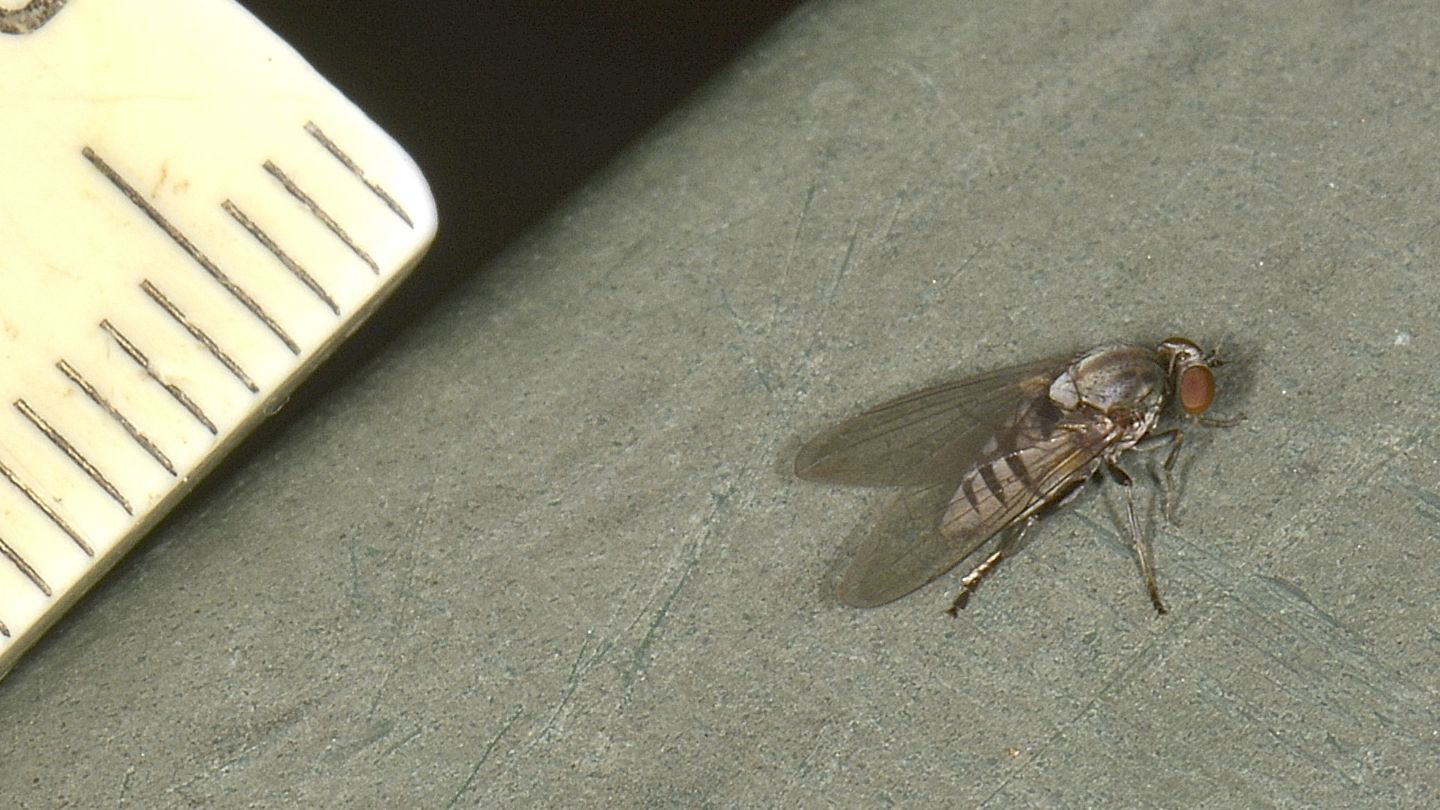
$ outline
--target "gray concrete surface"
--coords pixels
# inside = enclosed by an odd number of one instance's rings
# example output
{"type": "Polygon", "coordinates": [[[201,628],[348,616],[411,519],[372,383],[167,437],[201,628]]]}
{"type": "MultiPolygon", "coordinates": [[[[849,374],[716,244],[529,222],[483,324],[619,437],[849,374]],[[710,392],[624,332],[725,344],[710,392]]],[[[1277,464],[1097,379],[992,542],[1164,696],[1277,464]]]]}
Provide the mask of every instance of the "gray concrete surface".
{"type": "Polygon", "coordinates": [[[510,806],[1427,807],[1440,789],[1440,597],[1440,442],[1434,430],[1440,345],[1437,237],[1440,19],[1429,4],[1125,2],[854,2],[806,5],[492,266],[482,268],[248,460],[208,487],[0,684],[0,786],[6,807],[475,807],[510,806]],[[1196,434],[1184,467],[1180,527],[1149,519],[1171,616],[1155,617],[1117,532],[1114,488],[1096,490],[1051,520],[955,621],[944,616],[953,579],[873,612],[843,608],[828,590],[847,536],[884,495],[793,481],[786,462],[800,438],[857,408],[935,378],[1119,337],[1160,337],[1174,331],[1228,350],[1217,411],[1249,415],[1242,427],[1196,434]]]}

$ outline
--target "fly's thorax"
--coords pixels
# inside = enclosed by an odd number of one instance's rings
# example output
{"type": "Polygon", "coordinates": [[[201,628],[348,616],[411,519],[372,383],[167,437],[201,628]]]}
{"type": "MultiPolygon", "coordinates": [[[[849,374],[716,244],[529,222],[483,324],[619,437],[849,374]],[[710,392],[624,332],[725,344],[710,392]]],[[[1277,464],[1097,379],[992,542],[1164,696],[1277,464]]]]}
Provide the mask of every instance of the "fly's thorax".
{"type": "Polygon", "coordinates": [[[1120,344],[1096,348],[1081,356],[1053,381],[1049,390],[1049,398],[1059,407],[1066,410],[1087,406],[1112,416],[1136,413],[1158,412],[1164,402],[1166,381],[1165,372],[1153,349],[1133,344],[1120,344]]]}

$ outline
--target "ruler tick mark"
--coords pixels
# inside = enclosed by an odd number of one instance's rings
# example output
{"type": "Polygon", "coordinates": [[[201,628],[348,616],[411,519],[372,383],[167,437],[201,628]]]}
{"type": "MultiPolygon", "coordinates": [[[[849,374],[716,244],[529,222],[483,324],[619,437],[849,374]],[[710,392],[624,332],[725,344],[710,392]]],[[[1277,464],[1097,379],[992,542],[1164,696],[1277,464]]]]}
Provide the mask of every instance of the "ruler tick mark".
{"type": "Polygon", "coordinates": [[[69,440],[42,417],[22,398],[13,403],[14,407],[59,449],[97,485],[122,507],[127,514],[134,515],[133,509],[128,501],[119,491],[69,440]]]}
{"type": "Polygon", "coordinates": [[[338,305],[323,287],[302,267],[294,260],[232,201],[227,199],[222,204],[222,208],[294,275],[337,315],[341,314],[338,305]]]}
{"type": "Polygon", "coordinates": [[[225,273],[125,179],[90,147],[82,147],[82,155],[158,227],[234,298],[238,301],[295,355],[301,353],[298,345],[245,290],[228,277],[225,273]]]}
{"type": "Polygon", "coordinates": [[[148,280],[142,280],[141,289],[158,305],[198,341],[248,389],[253,393],[258,393],[258,386],[239,365],[236,361],[227,354],[217,343],[182,312],[148,280]]]}
{"type": "Polygon", "coordinates": [[[51,588],[32,566],[1,538],[0,541],[0,555],[7,559],[47,597],[52,596],[53,592],[51,588]]]}
{"type": "Polygon", "coordinates": [[[273,161],[267,160],[262,166],[297,200],[309,210],[339,239],[358,257],[369,266],[374,274],[379,275],[379,268],[375,260],[352,239],[345,230],[284,172],[273,161]]]}
{"type": "Polygon", "coordinates": [[[110,335],[127,355],[157,384],[209,431],[213,435],[218,435],[218,428],[180,386],[161,380],[152,368],[148,357],[142,352],[111,323],[107,319],[100,322],[100,327],[110,335]]]}
{"type": "Polygon", "coordinates": [[[0,477],[4,477],[73,541],[87,556],[94,557],[93,548],[56,511],[42,500],[37,493],[22,481],[7,465],[0,463],[0,477]]]}
{"type": "Polygon", "coordinates": [[[142,432],[66,361],[62,360],[57,363],[57,368],[73,383],[78,387],[98,406],[120,425],[140,447],[144,450],[172,476],[178,475],[173,464],[151,439],[142,432]]]}
{"type": "Polygon", "coordinates": [[[394,213],[410,228],[414,228],[413,222],[401,205],[376,182],[367,178],[363,170],[312,121],[305,123],[304,129],[313,137],[338,161],[343,165],[363,183],[394,213]]]}

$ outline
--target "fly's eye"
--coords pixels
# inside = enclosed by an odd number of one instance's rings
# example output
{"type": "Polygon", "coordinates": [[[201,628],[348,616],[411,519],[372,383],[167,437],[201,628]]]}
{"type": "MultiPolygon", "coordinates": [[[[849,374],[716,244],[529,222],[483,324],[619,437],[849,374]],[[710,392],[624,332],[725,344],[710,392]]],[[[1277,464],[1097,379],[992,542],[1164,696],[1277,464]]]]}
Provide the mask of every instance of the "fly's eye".
{"type": "Polygon", "coordinates": [[[1182,372],[1179,382],[1179,397],[1182,408],[1192,416],[1205,412],[1211,406],[1215,393],[1215,381],[1212,371],[1205,365],[1193,365],[1182,372]]]}

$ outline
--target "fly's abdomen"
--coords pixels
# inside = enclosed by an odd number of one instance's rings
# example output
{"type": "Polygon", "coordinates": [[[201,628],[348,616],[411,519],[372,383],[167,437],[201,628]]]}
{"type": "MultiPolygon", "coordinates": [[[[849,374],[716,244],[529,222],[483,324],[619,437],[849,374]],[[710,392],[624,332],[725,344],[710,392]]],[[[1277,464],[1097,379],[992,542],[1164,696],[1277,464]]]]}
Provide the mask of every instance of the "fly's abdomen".
{"type": "Polygon", "coordinates": [[[945,537],[958,538],[992,534],[1012,522],[1031,515],[1068,490],[1071,483],[1082,480],[1093,471],[1093,462],[1104,442],[1105,430],[1098,424],[1087,427],[1074,426],[980,463],[963,476],[941,520],[940,531],[945,537]]]}
{"type": "Polygon", "coordinates": [[[1039,492],[1031,468],[1037,447],[1018,451],[982,463],[965,474],[951,500],[941,521],[941,532],[948,537],[960,537],[969,535],[984,528],[1003,525],[1023,513],[1028,506],[1039,498],[1039,492]]]}

